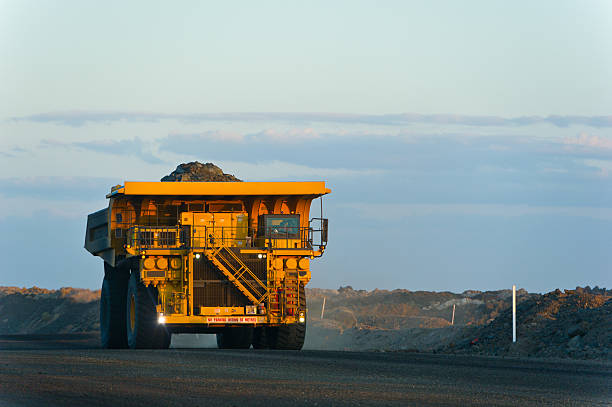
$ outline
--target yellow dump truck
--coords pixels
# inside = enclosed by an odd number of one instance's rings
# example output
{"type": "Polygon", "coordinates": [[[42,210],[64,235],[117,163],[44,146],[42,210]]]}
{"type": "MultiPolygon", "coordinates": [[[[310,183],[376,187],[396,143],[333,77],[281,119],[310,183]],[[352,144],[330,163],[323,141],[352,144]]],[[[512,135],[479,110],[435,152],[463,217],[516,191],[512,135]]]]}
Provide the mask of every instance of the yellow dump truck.
{"type": "Polygon", "coordinates": [[[108,207],[88,216],[85,243],[86,250],[104,260],[104,273],[100,305],[101,342],[104,348],[169,348],[171,333],[216,333],[219,348],[292,349],[300,350],[304,343],[307,315],[305,288],[311,277],[310,261],[323,255],[327,244],[328,220],[323,217],[322,196],[331,192],[323,182],[126,182],[111,189],[108,207]],[[310,217],[311,201],[321,198],[321,217],[310,217]]]}

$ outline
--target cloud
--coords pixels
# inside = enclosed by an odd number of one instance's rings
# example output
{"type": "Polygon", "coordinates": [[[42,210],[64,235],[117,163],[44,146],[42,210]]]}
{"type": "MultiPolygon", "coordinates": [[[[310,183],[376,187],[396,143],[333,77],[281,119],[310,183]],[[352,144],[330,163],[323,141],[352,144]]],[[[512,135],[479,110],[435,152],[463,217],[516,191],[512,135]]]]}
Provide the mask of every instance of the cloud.
{"type": "Polygon", "coordinates": [[[286,129],[270,128],[255,132],[241,131],[212,130],[190,134],[172,134],[166,137],[145,139],[137,137],[119,140],[70,141],[42,140],[41,147],[91,152],[119,157],[135,157],[149,164],[174,166],[178,162],[189,160],[259,164],[263,162],[284,162],[307,168],[321,169],[328,172],[334,169],[336,176],[351,176],[356,173],[373,175],[391,171],[406,176],[423,176],[429,178],[434,174],[446,174],[450,177],[468,176],[477,172],[490,173],[541,173],[552,174],[556,172],[544,170],[552,168],[588,176],[593,167],[579,161],[586,159],[605,159],[612,154],[612,149],[594,149],[572,144],[606,140],[596,137],[583,141],[584,137],[570,140],[525,137],[521,136],[474,136],[467,133],[448,135],[406,134],[402,131],[383,134],[349,134],[341,129],[334,132],[320,132],[310,127],[296,127],[286,129]]]}
{"type": "Polygon", "coordinates": [[[564,139],[564,144],[571,146],[575,146],[586,147],[596,149],[612,149],[612,139],[590,135],[584,132],[573,138],[568,137],[564,139]]]}
{"type": "Polygon", "coordinates": [[[321,133],[313,128],[309,127],[294,127],[288,129],[270,128],[255,132],[241,132],[222,130],[209,130],[197,133],[171,133],[169,137],[174,138],[199,139],[203,141],[247,142],[288,142],[305,141],[323,138],[321,133]]]}
{"type": "Polygon", "coordinates": [[[547,124],[559,127],[568,127],[574,125],[579,125],[600,128],[607,128],[612,127],[612,116],[560,116],[556,115],[544,116],[525,116],[510,118],[495,116],[405,113],[401,114],[383,114],[379,115],[369,114],[314,113],[296,112],[245,112],[180,114],[152,112],[115,111],[62,111],[36,114],[9,118],[15,122],[25,122],[48,123],[67,126],[82,126],[88,123],[138,122],[158,122],[164,120],[176,120],[187,123],[220,122],[250,122],[275,121],[293,123],[311,123],[315,122],[332,123],[383,125],[397,126],[420,123],[473,126],[499,126],[503,127],[524,126],[539,124],[547,124]]]}
{"type": "Polygon", "coordinates": [[[25,199],[22,197],[11,197],[0,194],[0,220],[11,218],[11,219],[20,218],[46,219],[50,217],[68,219],[86,219],[87,214],[91,213],[104,207],[99,201],[71,201],[73,200],[60,201],[33,199],[25,199]]]}
{"type": "Polygon", "coordinates": [[[599,171],[598,175],[602,177],[607,178],[612,172],[612,161],[610,160],[587,159],[582,161],[586,166],[598,169],[599,171]]]}
{"type": "Polygon", "coordinates": [[[316,178],[324,180],[333,177],[363,177],[384,174],[385,170],[364,168],[359,169],[341,168],[310,167],[289,162],[277,160],[258,162],[254,163],[242,162],[224,161],[220,162],[223,168],[232,168],[232,173],[241,174],[248,174],[249,180],[259,180],[263,181],[272,180],[277,180],[308,181],[316,178]]]}
{"type": "Polygon", "coordinates": [[[105,199],[104,196],[109,190],[111,186],[117,184],[117,179],[101,177],[71,176],[23,176],[19,177],[0,178],[0,190],[5,198],[12,198],[21,199],[24,201],[30,200],[42,201],[89,201],[93,199],[105,199]]]}
{"type": "Polygon", "coordinates": [[[16,146],[11,148],[6,151],[0,151],[0,157],[11,158],[15,158],[24,153],[28,152],[29,151],[21,147],[16,146]]]}
{"type": "Polygon", "coordinates": [[[260,132],[248,135],[250,138],[256,141],[281,142],[286,142],[309,141],[320,139],[324,136],[314,128],[308,127],[306,128],[294,128],[282,130],[273,128],[264,130],[260,132]]]}
{"type": "Polygon", "coordinates": [[[465,215],[480,216],[513,217],[526,216],[545,216],[586,217],[601,220],[612,221],[612,208],[606,207],[560,206],[543,206],[500,204],[387,204],[362,203],[337,204],[339,208],[351,209],[358,212],[360,216],[369,219],[388,221],[421,216],[437,216],[444,215],[461,216],[465,215]]]}
{"type": "Polygon", "coordinates": [[[87,150],[99,153],[121,156],[134,156],[139,158],[148,163],[154,164],[158,164],[166,162],[154,154],[155,143],[144,141],[137,137],[132,139],[116,140],[99,140],[80,142],[64,142],[53,140],[42,140],[41,145],[44,147],[54,148],[75,149],[87,150]]]}
{"type": "Polygon", "coordinates": [[[57,218],[86,220],[86,215],[109,205],[105,195],[110,191],[111,186],[123,182],[115,178],[76,176],[30,176],[28,177],[20,177],[0,178],[0,220],[18,217],[36,219],[46,219],[50,217],[57,218]]]}

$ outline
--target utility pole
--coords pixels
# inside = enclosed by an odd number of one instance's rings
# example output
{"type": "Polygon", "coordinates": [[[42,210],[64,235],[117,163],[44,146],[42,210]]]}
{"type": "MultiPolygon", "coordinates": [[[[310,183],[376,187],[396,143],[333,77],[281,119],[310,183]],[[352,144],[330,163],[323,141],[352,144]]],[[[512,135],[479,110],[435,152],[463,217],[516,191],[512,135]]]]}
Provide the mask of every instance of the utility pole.
{"type": "Polygon", "coordinates": [[[516,285],[513,285],[512,290],[512,342],[515,343],[516,341],[516,285]]]}
{"type": "Polygon", "coordinates": [[[321,320],[323,319],[324,315],[325,305],[326,301],[326,297],[324,297],[322,305],[321,316],[321,320]]]}
{"type": "Polygon", "coordinates": [[[451,325],[454,325],[455,312],[455,308],[456,306],[457,305],[453,304],[453,309],[452,314],[451,325]]]}

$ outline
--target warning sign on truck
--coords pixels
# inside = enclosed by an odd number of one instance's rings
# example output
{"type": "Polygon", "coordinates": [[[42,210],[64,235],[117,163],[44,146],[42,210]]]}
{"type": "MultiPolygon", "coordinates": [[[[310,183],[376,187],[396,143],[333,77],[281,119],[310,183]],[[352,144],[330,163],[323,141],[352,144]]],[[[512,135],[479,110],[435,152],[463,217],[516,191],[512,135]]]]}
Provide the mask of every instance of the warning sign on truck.
{"type": "Polygon", "coordinates": [[[264,322],[262,317],[262,321],[257,320],[260,318],[253,316],[216,316],[212,317],[207,317],[207,323],[255,323],[264,322]]]}

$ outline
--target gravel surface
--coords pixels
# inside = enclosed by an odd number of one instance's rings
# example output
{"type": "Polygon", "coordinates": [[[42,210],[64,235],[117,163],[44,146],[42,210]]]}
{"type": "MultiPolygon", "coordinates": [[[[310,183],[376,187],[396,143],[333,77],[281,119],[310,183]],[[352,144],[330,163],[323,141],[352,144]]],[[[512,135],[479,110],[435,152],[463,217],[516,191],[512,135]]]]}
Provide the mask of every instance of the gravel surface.
{"type": "Polygon", "coordinates": [[[15,406],[113,405],[118,406],[218,406],[328,405],[503,406],[566,406],[612,405],[612,363],[564,360],[512,359],[396,352],[266,351],[232,351],[213,349],[127,350],[104,350],[95,348],[96,338],[84,335],[73,337],[65,335],[57,337],[0,336],[0,405],[15,406]]]}

